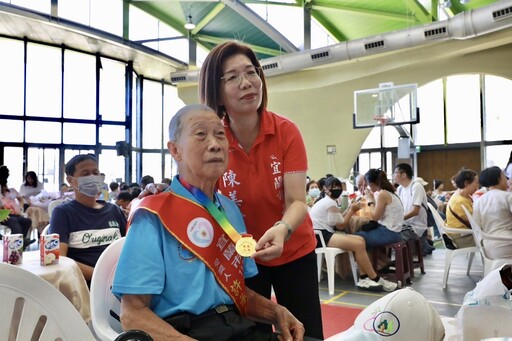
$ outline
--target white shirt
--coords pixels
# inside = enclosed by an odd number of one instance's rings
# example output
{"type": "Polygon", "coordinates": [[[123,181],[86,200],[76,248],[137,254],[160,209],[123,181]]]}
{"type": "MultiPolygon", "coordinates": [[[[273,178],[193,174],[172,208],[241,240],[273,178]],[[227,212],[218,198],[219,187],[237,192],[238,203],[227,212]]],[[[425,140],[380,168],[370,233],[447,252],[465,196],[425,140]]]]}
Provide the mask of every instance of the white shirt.
{"type": "Polygon", "coordinates": [[[414,206],[420,206],[420,211],[417,215],[404,221],[404,224],[410,225],[418,236],[422,236],[427,228],[427,215],[425,207],[427,207],[427,198],[426,193],[422,185],[412,180],[407,187],[399,186],[397,193],[401,200],[404,208],[404,214],[411,211],[414,206]]]}
{"type": "Polygon", "coordinates": [[[309,213],[312,220],[314,229],[322,230],[326,230],[332,233],[335,233],[334,227],[327,224],[328,210],[330,207],[334,207],[338,208],[336,201],[331,198],[327,195],[315,203],[311,209],[309,213]]]}
{"type": "Polygon", "coordinates": [[[396,194],[386,191],[392,198],[392,202],[385,207],[384,213],[381,218],[378,222],[382,225],[387,227],[390,230],[396,232],[401,232],[404,221],[403,216],[404,218],[404,209],[401,202],[399,198],[396,194]]]}
{"type": "MultiPolygon", "coordinates": [[[[491,235],[512,237],[512,192],[508,192],[496,189],[492,189],[480,197],[480,199],[474,203],[473,212],[473,216],[477,224],[479,224],[483,232],[491,235]]],[[[499,241],[492,241],[488,240],[483,242],[487,253],[491,256],[500,258],[505,257],[507,258],[512,257],[512,246],[509,242],[499,241]]]]}

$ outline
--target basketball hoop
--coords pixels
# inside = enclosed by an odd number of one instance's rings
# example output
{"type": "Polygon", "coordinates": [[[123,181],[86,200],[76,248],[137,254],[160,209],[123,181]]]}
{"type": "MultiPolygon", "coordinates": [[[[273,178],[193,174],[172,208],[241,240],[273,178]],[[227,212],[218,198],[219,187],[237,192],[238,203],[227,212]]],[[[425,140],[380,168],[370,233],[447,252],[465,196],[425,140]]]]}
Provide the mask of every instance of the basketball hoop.
{"type": "Polygon", "coordinates": [[[372,118],[376,121],[377,121],[376,125],[379,124],[382,126],[385,126],[389,121],[389,117],[385,116],[375,116],[372,118]]]}

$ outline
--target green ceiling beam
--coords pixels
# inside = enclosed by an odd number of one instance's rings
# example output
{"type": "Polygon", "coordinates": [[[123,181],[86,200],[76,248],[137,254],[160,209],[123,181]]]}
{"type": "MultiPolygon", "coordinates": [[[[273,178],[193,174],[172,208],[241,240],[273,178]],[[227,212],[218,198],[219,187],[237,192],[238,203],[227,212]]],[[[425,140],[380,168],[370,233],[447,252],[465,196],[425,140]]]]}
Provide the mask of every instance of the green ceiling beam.
{"type": "Polygon", "coordinates": [[[143,1],[130,1],[130,4],[149,14],[153,16],[159,20],[167,24],[176,30],[185,35],[187,35],[187,31],[184,27],[184,22],[178,21],[166,15],[165,16],[165,12],[155,8],[147,2],[143,1]]]}
{"type": "Polygon", "coordinates": [[[359,14],[370,17],[374,17],[386,19],[390,19],[398,21],[410,22],[411,18],[409,15],[400,14],[388,12],[369,10],[361,8],[350,7],[341,5],[340,4],[324,3],[320,1],[315,0],[310,3],[313,9],[319,9],[317,10],[326,9],[332,9],[346,12],[359,14]]]}
{"type": "MultiPolygon", "coordinates": [[[[209,36],[205,35],[195,35],[194,38],[198,43],[208,43],[213,45],[217,45],[225,42],[233,40],[232,38],[216,37],[209,36]]],[[[264,47],[257,45],[248,44],[246,41],[244,44],[250,46],[252,50],[258,54],[263,54],[273,56],[278,56],[283,54],[287,51],[273,49],[264,47]]]]}
{"type": "Polygon", "coordinates": [[[197,34],[201,30],[217,16],[225,7],[224,3],[219,2],[210,12],[197,23],[196,22],[196,26],[192,31],[191,29],[191,34],[193,35],[197,34]]]}
{"type": "Polygon", "coordinates": [[[427,24],[432,22],[433,20],[432,16],[423,6],[418,0],[407,0],[406,3],[407,8],[413,17],[415,17],[418,22],[422,24],[427,24]]]}
{"type": "Polygon", "coordinates": [[[349,38],[338,29],[336,25],[334,25],[332,21],[328,20],[325,16],[321,14],[322,13],[313,9],[311,12],[311,16],[315,18],[316,21],[322,25],[331,36],[336,42],[340,42],[349,40],[349,38]]]}

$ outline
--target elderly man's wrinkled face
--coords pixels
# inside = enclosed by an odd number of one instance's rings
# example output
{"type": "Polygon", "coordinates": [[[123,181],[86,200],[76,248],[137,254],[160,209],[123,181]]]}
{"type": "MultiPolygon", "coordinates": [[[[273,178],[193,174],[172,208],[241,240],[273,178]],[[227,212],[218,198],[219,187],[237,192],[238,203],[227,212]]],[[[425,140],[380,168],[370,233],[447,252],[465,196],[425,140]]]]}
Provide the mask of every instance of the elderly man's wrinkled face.
{"type": "Polygon", "coordinates": [[[182,128],[181,133],[178,139],[175,143],[169,142],[168,146],[171,154],[179,164],[181,174],[185,176],[189,182],[196,181],[211,180],[215,181],[226,171],[228,160],[228,143],[222,123],[221,119],[212,111],[197,110],[189,113],[182,118],[182,128]]]}

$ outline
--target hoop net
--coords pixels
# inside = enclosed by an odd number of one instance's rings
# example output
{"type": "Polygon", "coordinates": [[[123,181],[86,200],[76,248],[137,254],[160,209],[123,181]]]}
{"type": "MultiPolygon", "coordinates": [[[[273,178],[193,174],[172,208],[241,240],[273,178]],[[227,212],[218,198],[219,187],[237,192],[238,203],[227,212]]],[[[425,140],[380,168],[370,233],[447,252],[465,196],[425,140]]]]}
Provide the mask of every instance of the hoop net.
{"type": "Polygon", "coordinates": [[[381,126],[385,126],[389,121],[389,117],[385,116],[375,116],[372,118],[376,121],[376,125],[380,124],[381,126]]]}

